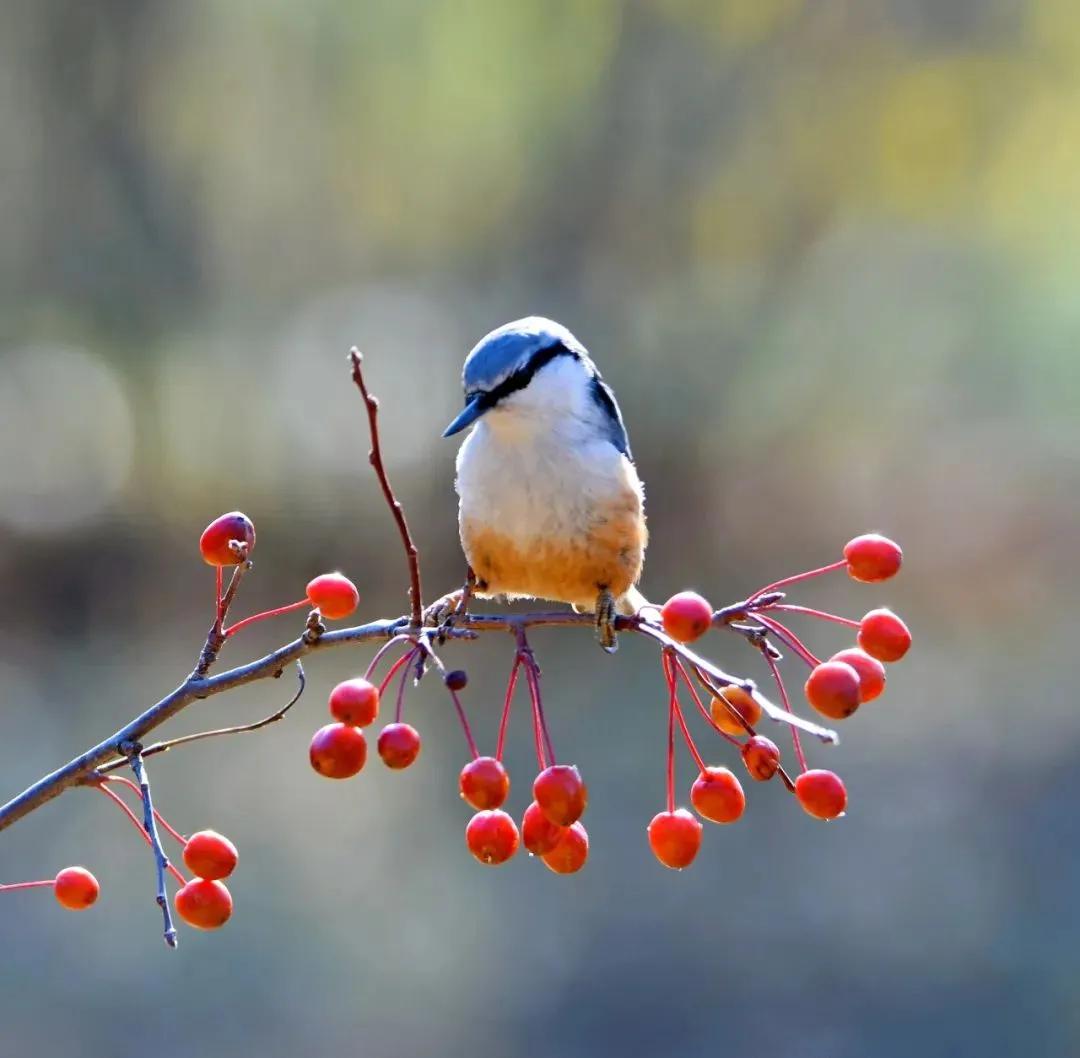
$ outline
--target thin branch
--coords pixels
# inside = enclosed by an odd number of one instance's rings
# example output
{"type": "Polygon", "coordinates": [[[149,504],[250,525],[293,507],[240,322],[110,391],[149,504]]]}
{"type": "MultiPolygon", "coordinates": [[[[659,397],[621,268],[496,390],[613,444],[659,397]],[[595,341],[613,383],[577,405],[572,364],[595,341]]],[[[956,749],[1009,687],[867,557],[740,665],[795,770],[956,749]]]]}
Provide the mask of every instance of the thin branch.
{"type": "Polygon", "coordinates": [[[143,827],[150,841],[154,857],[156,870],[156,900],[162,912],[164,927],[164,940],[170,948],[177,948],[177,932],[172,919],[165,879],[170,864],[163,848],[156,822],[148,776],[142,758],[142,748],[136,743],[127,745],[129,762],[136,780],[140,787],[144,810],[143,827]]]}
{"type": "MultiPolygon", "coordinates": [[[[195,702],[258,680],[279,675],[288,665],[314,652],[371,641],[386,641],[411,628],[409,615],[390,620],[384,619],[349,628],[333,630],[316,636],[306,633],[261,658],[211,676],[200,677],[193,673],[178,687],[113,734],[39,780],[0,808],[0,831],[72,787],[86,782],[95,770],[123,753],[120,748],[123,743],[139,741],[195,702]]],[[[731,676],[682,645],[671,640],[658,629],[631,616],[617,616],[615,626],[618,631],[636,631],[672,648],[682,657],[711,676],[719,685],[736,685],[750,692],[771,718],[797,726],[825,742],[838,742],[835,732],[793,715],[784,713],[756,690],[754,683],[731,676]]],[[[593,629],[594,615],[562,611],[541,611],[524,615],[462,614],[458,625],[445,631],[448,638],[468,642],[487,632],[516,633],[518,628],[552,627],[593,629]]]]}
{"type": "Polygon", "coordinates": [[[362,368],[363,356],[354,346],[349,355],[352,366],[352,379],[362,395],[367,412],[371,442],[369,460],[377,476],[385,498],[397,525],[407,557],[410,579],[411,626],[418,629],[423,623],[423,610],[418,550],[411,536],[401,503],[397,500],[388,478],[382,459],[378,426],[379,400],[370,394],[364,381],[362,368]]]}
{"type": "MultiPolygon", "coordinates": [[[[306,675],[299,659],[296,663],[298,687],[292,698],[278,710],[260,720],[251,723],[207,730],[172,739],[151,744],[142,750],[142,758],[166,752],[178,746],[213,737],[251,732],[256,731],[282,719],[291,708],[298,702],[306,687],[306,675]]],[[[96,774],[103,776],[112,771],[125,766],[128,762],[122,758],[96,769],[96,774]]],[[[159,815],[159,819],[164,825],[168,826],[159,815]]]]}

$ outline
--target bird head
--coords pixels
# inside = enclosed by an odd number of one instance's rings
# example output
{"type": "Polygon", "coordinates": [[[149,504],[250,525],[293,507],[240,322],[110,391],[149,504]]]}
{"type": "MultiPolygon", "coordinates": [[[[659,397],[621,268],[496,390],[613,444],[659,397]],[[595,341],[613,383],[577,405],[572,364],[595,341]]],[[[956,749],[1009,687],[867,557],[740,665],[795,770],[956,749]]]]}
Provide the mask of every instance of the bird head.
{"type": "Polygon", "coordinates": [[[584,347],[563,325],[542,317],[529,317],[500,326],[481,339],[467,356],[462,374],[466,405],[442,434],[447,438],[467,428],[484,416],[548,419],[564,416],[593,420],[613,436],[613,442],[625,450],[625,434],[617,406],[584,347]]]}

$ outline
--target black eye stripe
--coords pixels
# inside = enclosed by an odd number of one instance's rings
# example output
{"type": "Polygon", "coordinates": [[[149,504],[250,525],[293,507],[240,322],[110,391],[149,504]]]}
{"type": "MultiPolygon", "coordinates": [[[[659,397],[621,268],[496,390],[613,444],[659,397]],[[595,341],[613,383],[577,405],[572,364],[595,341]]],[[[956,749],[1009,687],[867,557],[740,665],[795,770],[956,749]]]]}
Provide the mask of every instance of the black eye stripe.
{"type": "Polygon", "coordinates": [[[474,394],[480,398],[481,407],[489,409],[511,394],[526,387],[537,372],[557,357],[568,356],[580,360],[580,353],[569,348],[560,341],[536,352],[525,365],[514,372],[492,389],[474,394]]]}

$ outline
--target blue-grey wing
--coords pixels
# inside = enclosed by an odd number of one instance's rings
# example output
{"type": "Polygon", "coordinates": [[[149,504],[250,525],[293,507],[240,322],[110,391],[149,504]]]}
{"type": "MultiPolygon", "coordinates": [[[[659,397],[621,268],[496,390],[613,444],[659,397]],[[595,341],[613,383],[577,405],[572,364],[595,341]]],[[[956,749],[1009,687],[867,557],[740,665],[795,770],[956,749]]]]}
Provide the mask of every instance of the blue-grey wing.
{"type": "Polygon", "coordinates": [[[628,437],[624,422],[617,402],[613,392],[598,373],[593,374],[592,383],[592,392],[594,400],[603,413],[609,432],[609,438],[614,446],[622,453],[632,460],[628,437]]]}

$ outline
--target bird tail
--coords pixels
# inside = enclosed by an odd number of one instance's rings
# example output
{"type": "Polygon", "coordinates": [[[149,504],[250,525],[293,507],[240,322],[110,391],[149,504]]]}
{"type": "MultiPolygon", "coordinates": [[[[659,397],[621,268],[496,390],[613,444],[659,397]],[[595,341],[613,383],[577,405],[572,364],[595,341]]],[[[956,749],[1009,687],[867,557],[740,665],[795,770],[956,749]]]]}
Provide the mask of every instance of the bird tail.
{"type": "Polygon", "coordinates": [[[630,616],[636,614],[642,607],[650,605],[647,599],[636,586],[631,586],[618,600],[616,605],[619,615],[630,616]]]}

